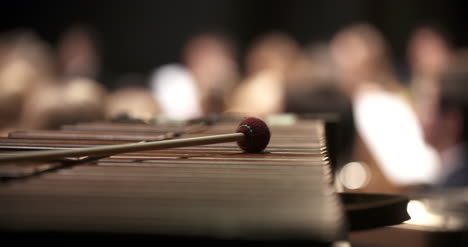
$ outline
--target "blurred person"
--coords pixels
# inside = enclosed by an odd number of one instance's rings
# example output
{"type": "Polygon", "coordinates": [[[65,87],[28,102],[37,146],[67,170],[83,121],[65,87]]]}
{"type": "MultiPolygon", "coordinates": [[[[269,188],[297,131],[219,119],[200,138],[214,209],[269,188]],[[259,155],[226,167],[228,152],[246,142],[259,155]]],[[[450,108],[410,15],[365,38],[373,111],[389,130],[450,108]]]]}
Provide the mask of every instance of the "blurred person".
{"type": "Polygon", "coordinates": [[[26,30],[19,30],[3,34],[0,38],[3,47],[0,59],[0,128],[10,128],[17,125],[20,120],[22,111],[24,110],[24,102],[31,94],[45,86],[55,83],[56,79],[56,75],[55,62],[50,47],[38,38],[34,32],[26,30]]]}
{"type": "Polygon", "coordinates": [[[411,106],[405,89],[397,80],[393,69],[388,47],[382,35],[373,27],[367,24],[357,24],[346,28],[337,33],[331,42],[331,51],[338,77],[351,100],[357,133],[355,159],[368,163],[371,167],[373,176],[366,189],[373,192],[399,192],[415,185],[433,183],[437,172],[437,154],[424,142],[421,127],[411,106]]]}
{"type": "Polygon", "coordinates": [[[285,33],[279,32],[272,32],[260,36],[251,46],[247,52],[246,57],[246,68],[247,74],[255,74],[266,70],[270,70],[286,73],[290,66],[298,56],[300,52],[299,44],[290,36],[285,33]]]}
{"type": "Polygon", "coordinates": [[[285,79],[284,88],[285,92],[284,99],[286,112],[306,113],[317,112],[336,112],[340,106],[343,100],[347,97],[337,85],[337,80],[333,77],[332,72],[331,60],[328,44],[317,43],[310,45],[310,47],[299,54],[297,58],[293,62],[285,75],[285,79]],[[328,102],[326,95],[332,96],[328,102]],[[320,98],[323,100],[314,100],[320,98]]]}
{"type": "Polygon", "coordinates": [[[306,47],[294,64],[293,69],[291,69],[287,78],[291,78],[299,74],[304,74],[315,77],[322,78],[332,78],[334,74],[333,71],[333,66],[330,48],[330,44],[323,42],[319,42],[315,43],[311,43],[308,45],[306,47]]]}
{"type": "Polygon", "coordinates": [[[77,78],[64,79],[62,83],[48,84],[33,92],[25,99],[24,108],[21,114],[20,123],[18,127],[30,129],[54,129],[66,124],[71,124],[79,122],[95,121],[104,119],[104,108],[107,91],[101,85],[92,79],[75,77],[77,78]]]}
{"type": "Polygon", "coordinates": [[[126,87],[120,88],[111,93],[107,98],[106,103],[106,118],[111,119],[115,119],[123,115],[125,115],[133,119],[147,120],[152,118],[160,113],[159,108],[156,102],[152,96],[150,91],[143,87],[137,87],[133,86],[131,87],[126,87]]]}
{"type": "Polygon", "coordinates": [[[423,127],[425,140],[438,151],[441,157],[441,169],[435,184],[434,188],[439,188],[464,187],[468,186],[468,148],[467,144],[468,138],[468,69],[468,56],[464,55],[445,72],[441,73],[436,88],[434,107],[429,108],[423,127]]]}
{"type": "Polygon", "coordinates": [[[144,86],[145,80],[143,76],[136,74],[128,74],[120,77],[116,83],[117,89],[110,92],[106,100],[106,119],[117,119],[125,116],[131,119],[148,120],[160,113],[159,107],[156,101],[153,97],[150,90],[144,86]]]}
{"type": "Polygon", "coordinates": [[[156,69],[152,74],[150,80],[150,86],[151,92],[158,105],[160,106],[161,114],[165,117],[175,120],[187,120],[200,117],[203,115],[199,92],[196,82],[192,74],[184,65],[178,64],[167,64],[156,69]]]}
{"type": "Polygon", "coordinates": [[[198,87],[201,108],[204,114],[223,112],[225,110],[227,98],[238,82],[239,78],[239,69],[236,60],[236,49],[233,41],[223,34],[215,32],[205,32],[193,36],[185,45],[183,50],[182,59],[183,63],[191,73],[198,87]]]}
{"type": "Polygon", "coordinates": [[[0,70],[0,94],[2,122],[8,121],[7,129],[13,128],[42,129],[57,128],[63,124],[103,119],[103,101],[105,97],[105,91],[100,84],[93,80],[68,74],[61,74],[56,59],[51,48],[31,31],[21,31],[6,35],[8,48],[2,58],[0,70]]]}
{"type": "Polygon", "coordinates": [[[395,75],[391,62],[389,51],[386,42],[380,33],[372,26],[368,24],[355,24],[340,31],[334,36],[331,42],[331,53],[338,79],[343,83],[343,88],[353,97],[364,88],[368,86],[381,88],[382,90],[400,93],[402,89],[395,75]]]}
{"type": "Polygon", "coordinates": [[[229,111],[236,112],[250,113],[260,115],[265,115],[283,112],[285,107],[284,90],[285,92],[285,77],[292,64],[297,58],[300,52],[299,46],[294,39],[284,33],[272,32],[257,39],[249,49],[246,56],[246,70],[247,74],[245,79],[234,91],[230,100],[229,111]]]}
{"type": "Polygon", "coordinates": [[[411,72],[411,78],[410,85],[412,100],[419,119],[423,124],[426,120],[427,116],[426,112],[431,111],[434,106],[436,98],[438,83],[438,78],[442,72],[448,69],[454,57],[454,52],[448,40],[440,33],[433,28],[429,27],[422,27],[415,30],[410,37],[407,50],[409,67],[411,72]]]}
{"type": "Polygon", "coordinates": [[[450,43],[447,38],[435,29],[430,27],[419,27],[411,35],[408,44],[407,52],[408,56],[408,63],[410,67],[411,75],[411,82],[417,86],[425,81],[434,81],[443,71],[447,70],[453,57],[453,51],[450,43]]]}
{"type": "MultiPolygon", "coordinates": [[[[22,108],[20,112],[17,127],[31,129],[45,129],[58,128],[62,125],[104,119],[104,105],[107,92],[100,83],[94,80],[99,70],[99,64],[96,44],[92,32],[89,28],[81,26],[73,26],[65,32],[59,41],[55,56],[49,55],[49,59],[44,59],[44,57],[35,59],[36,63],[35,68],[41,67],[37,65],[48,64],[49,77],[45,83],[40,83],[42,80],[38,78],[33,79],[35,86],[30,88],[28,95],[22,99],[22,108]]],[[[29,54],[32,52],[24,50],[24,52],[29,54]]]]}
{"type": "Polygon", "coordinates": [[[57,54],[58,66],[62,75],[66,77],[82,77],[94,79],[98,78],[100,70],[100,60],[98,46],[96,41],[95,32],[89,27],[80,25],[76,25],[68,28],[62,35],[58,43],[57,54]]]}

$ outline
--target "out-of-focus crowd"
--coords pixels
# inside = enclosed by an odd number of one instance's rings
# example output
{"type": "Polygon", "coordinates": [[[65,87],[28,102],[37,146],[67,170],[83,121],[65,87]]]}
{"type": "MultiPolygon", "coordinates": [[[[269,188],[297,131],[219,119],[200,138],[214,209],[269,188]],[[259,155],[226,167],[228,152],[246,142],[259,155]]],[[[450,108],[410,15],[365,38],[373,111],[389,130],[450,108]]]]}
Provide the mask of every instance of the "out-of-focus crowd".
{"type": "Polygon", "coordinates": [[[234,41],[219,33],[201,33],[191,38],[183,47],[180,62],[157,67],[148,77],[143,86],[134,82],[142,78],[123,75],[117,84],[117,89],[109,90],[96,81],[101,66],[99,54],[91,31],[82,27],[75,27],[64,33],[55,49],[31,32],[25,31],[7,33],[0,35],[0,129],[4,135],[13,128],[40,129],[55,128],[68,123],[101,120],[125,116],[143,120],[158,116],[179,120],[193,119],[212,113],[237,112],[262,116],[286,112],[305,113],[330,112],[351,113],[358,137],[354,143],[357,148],[355,154],[362,162],[379,164],[381,173],[375,173],[374,178],[384,177],[389,183],[374,184],[377,191],[389,191],[388,186],[421,183],[434,183],[447,187],[450,183],[468,185],[466,177],[457,182],[451,176],[457,165],[440,165],[453,162],[454,157],[461,158],[461,154],[447,158],[444,154],[463,147],[465,132],[464,125],[467,93],[464,84],[468,83],[467,50],[454,48],[446,36],[434,28],[422,27],[414,30],[408,38],[407,49],[408,78],[396,72],[394,59],[385,38],[374,26],[364,23],[358,23],[347,27],[336,33],[330,41],[302,46],[292,37],[280,32],[271,32],[258,37],[247,49],[246,54],[239,54],[234,41]],[[243,63],[238,63],[240,55],[244,58],[243,63]],[[441,176],[442,170],[450,172],[441,176]]]}

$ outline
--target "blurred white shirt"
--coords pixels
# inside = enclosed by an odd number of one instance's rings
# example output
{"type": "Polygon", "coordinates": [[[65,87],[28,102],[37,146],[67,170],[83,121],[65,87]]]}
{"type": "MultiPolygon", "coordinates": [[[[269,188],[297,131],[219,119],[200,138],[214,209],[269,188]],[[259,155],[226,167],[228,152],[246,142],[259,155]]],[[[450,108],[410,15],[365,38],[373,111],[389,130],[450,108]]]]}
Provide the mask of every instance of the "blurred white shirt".
{"type": "Polygon", "coordinates": [[[357,92],[353,100],[353,109],[355,116],[356,127],[358,132],[380,166],[387,178],[393,183],[399,185],[405,185],[421,183],[430,184],[434,183],[437,176],[439,165],[439,159],[437,153],[429,145],[424,142],[422,130],[415,114],[403,97],[397,94],[374,88],[367,88],[357,92]]]}
{"type": "Polygon", "coordinates": [[[150,85],[153,97],[157,100],[164,116],[171,119],[178,120],[185,120],[200,117],[202,114],[197,87],[193,77],[189,71],[184,66],[177,64],[168,64],[170,65],[165,65],[157,69],[153,74],[150,80],[150,85]]]}

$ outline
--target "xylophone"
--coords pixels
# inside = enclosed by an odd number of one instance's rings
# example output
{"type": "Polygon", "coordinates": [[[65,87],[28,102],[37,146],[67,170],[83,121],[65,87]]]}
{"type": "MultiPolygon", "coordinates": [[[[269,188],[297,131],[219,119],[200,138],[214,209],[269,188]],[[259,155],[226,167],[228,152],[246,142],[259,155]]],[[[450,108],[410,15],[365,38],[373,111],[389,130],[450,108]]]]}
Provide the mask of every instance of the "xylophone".
{"type": "MultiPolygon", "coordinates": [[[[259,154],[245,154],[233,143],[119,154],[108,157],[92,157],[56,162],[12,164],[3,164],[0,169],[4,181],[0,187],[0,227],[3,232],[14,233],[101,233],[118,235],[127,234],[141,234],[158,236],[259,241],[312,241],[316,243],[330,243],[344,238],[343,211],[331,185],[324,144],[324,125],[317,121],[300,121],[290,126],[271,126],[273,136],[266,152],[259,154]]],[[[208,126],[198,124],[187,126],[134,124],[122,123],[89,123],[65,126],[60,131],[18,131],[10,133],[8,137],[0,139],[2,151],[33,149],[59,149],[142,141],[155,141],[180,136],[189,137],[227,133],[234,131],[238,121],[221,121],[208,126]]]]}
{"type": "MultiPolygon", "coordinates": [[[[297,119],[291,123],[284,125],[270,122],[271,137],[270,144],[263,153],[253,154],[243,153],[235,143],[226,143],[161,150],[154,150],[117,154],[107,157],[91,157],[69,158],[46,162],[0,163],[0,234],[5,238],[56,236],[79,239],[96,238],[121,241],[122,236],[126,239],[150,239],[189,242],[194,240],[218,244],[227,241],[255,243],[302,243],[328,246],[346,238],[346,224],[343,205],[332,184],[332,176],[326,150],[324,121],[297,119]]],[[[2,153],[27,150],[68,149],[101,145],[148,141],[229,133],[234,131],[241,119],[221,118],[214,122],[191,122],[184,124],[155,124],[112,122],[83,123],[63,126],[60,130],[15,131],[0,139],[0,149],[2,153]]]]}

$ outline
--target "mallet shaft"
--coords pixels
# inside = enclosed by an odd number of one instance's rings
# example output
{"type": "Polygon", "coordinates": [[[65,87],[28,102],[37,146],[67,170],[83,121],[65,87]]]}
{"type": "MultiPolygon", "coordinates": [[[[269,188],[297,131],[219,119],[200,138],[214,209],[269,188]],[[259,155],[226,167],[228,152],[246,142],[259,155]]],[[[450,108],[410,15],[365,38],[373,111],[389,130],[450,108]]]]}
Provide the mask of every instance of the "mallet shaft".
{"type": "Polygon", "coordinates": [[[80,157],[93,155],[97,156],[102,155],[111,155],[119,153],[133,152],[147,150],[153,150],[173,148],[220,143],[239,141],[243,140],[246,136],[242,133],[232,133],[230,134],[215,135],[209,136],[188,138],[141,143],[132,143],[112,145],[106,145],[94,147],[72,149],[60,150],[34,151],[27,151],[12,153],[0,154],[0,162],[22,161],[41,160],[50,160],[67,157],[80,157]]]}

